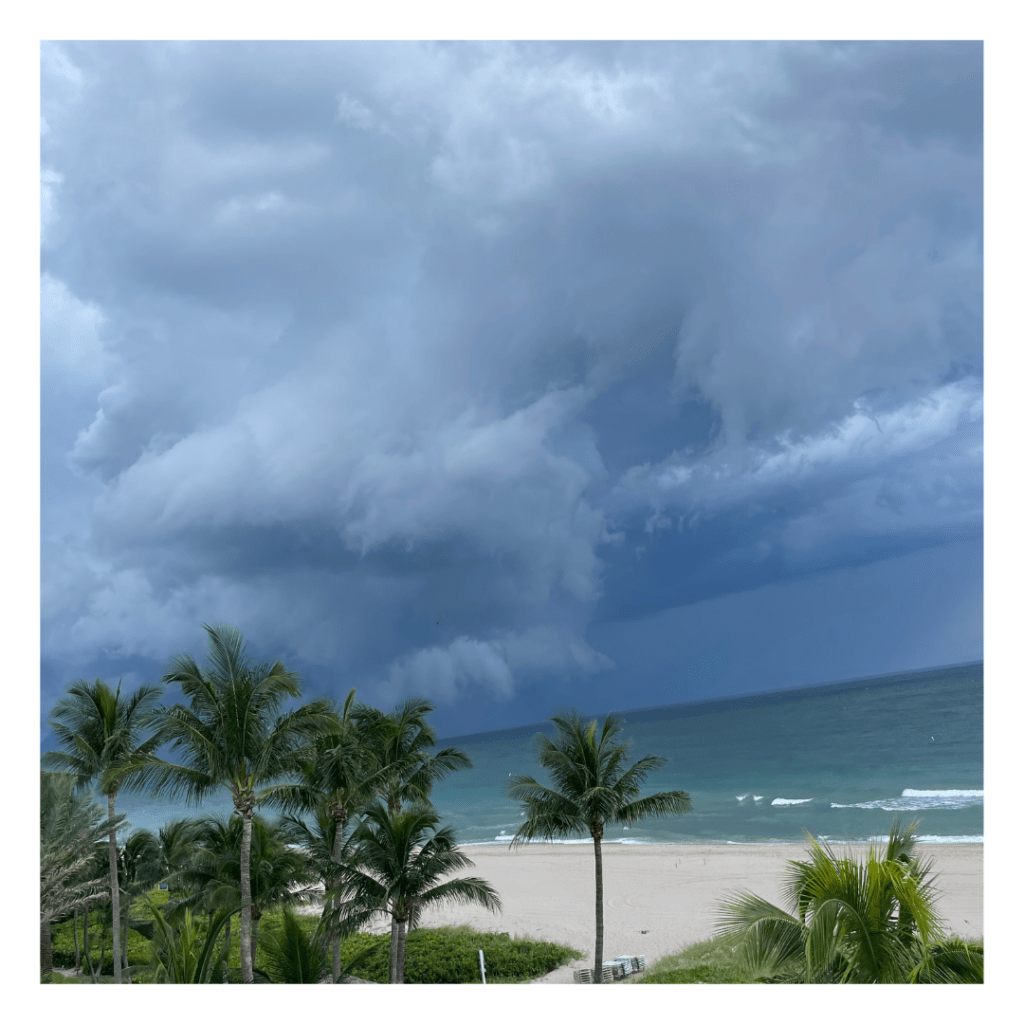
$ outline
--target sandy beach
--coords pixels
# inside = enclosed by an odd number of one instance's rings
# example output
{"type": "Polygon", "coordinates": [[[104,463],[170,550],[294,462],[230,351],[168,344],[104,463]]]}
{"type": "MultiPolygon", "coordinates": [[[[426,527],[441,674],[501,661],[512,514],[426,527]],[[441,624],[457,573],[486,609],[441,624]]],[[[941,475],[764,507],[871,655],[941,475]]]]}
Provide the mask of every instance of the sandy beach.
{"type": "MultiPolygon", "coordinates": [[[[731,890],[745,887],[776,903],[782,903],[781,884],[788,859],[803,859],[804,847],[797,845],[732,846],[728,845],[607,845],[603,847],[605,898],[605,958],[628,954],[646,957],[648,964],[685,946],[712,936],[717,900],[731,890]]],[[[504,912],[495,915],[477,907],[452,907],[424,915],[423,926],[467,924],[479,929],[557,941],[584,951],[584,958],[534,983],[571,983],[573,968],[588,965],[594,947],[594,863],[591,845],[534,844],[511,852],[505,847],[466,847],[463,851],[475,864],[465,872],[485,878],[500,892],[504,912]]],[[[983,935],[983,844],[919,846],[920,853],[933,860],[939,896],[938,909],[951,931],[964,935],[983,935]]],[[[867,847],[844,847],[863,857],[867,847]]]]}

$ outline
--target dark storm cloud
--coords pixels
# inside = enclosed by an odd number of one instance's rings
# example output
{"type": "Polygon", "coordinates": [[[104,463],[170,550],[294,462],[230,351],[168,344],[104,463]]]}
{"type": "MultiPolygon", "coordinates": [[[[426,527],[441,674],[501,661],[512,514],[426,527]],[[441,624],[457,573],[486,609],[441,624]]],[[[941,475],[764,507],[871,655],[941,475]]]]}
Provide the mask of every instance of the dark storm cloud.
{"type": "Polygon", "coordinates": [[[518,708],[522,692],[553,678],[587,687],[614,667],[587,627],[655,594],[684,604],[981,534],[981,45],[970,44],[77,44],[43,46],[43,658],[53,683],[116,657],[163,663],[175,650],[197,647],[201,621],[233,621],[266,652],[286,652],[326,687],[343,677],[385,700],[416,690],[450,703],[473,692],[518,708]]]}

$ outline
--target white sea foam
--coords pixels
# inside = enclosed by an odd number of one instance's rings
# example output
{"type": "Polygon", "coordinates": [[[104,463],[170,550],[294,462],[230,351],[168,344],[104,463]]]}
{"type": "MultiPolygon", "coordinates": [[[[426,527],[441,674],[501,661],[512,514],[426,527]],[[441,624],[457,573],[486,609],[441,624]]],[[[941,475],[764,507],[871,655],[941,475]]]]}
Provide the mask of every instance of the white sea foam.
{"type": "MultiPolygon", "coordinates": [[[[915,836],[915,841],[919,844],[965,844],[984,843],[984,835],[957,835],[951,836],[929,835],[915,836]]],[[[889,835],[877,835],[858,838],[852,838],[847,836],[839,837],[824,835],[820,835],[816,838],[822,842],[836,844],[843,844],[888,843],[889,835]]]]}
{"type": "Polygon", "coordinates": [[[763,800],[763,795],[754,795],[752,799],[756,802],[763,800]]]}
{"type": "Polygon", "coordinates": [[[946,790],[918,790],[909,788],[903,790],[901,795],[904,797],[973,797],[982,798],[984,790],[962,790],[958,789],[946,790]]]}
{"type": "Polygon", "coordinates": [[[814,798],[787,798],[777,797],[772,800],[771,805],[774,806],[782,806],[803,804],[811,801],[814,798]]]}
{"type": "Polygon", "coordinates": [[[958,809],[983,805],[984,801],[984,790],[926,790],[904,789],[899,797],[882,798],[878,800],[846,804],[831,802],[832,808],[847,808],[878,809],[890,811],[907,811],[931,809],[958,809]]]}
{"type": "Polygon", "coordinates": [[[737,801],[742,802],[748,798],[750,794],[742,794],[735,797],[737,801]]]}

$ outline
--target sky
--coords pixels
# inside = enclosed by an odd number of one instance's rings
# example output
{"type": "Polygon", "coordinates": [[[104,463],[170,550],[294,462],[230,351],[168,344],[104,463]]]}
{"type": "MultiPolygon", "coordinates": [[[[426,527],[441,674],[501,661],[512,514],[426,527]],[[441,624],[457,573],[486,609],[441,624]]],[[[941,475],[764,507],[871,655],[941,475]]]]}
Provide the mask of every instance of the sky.
{"type": "Polygon", "coordinates": [[[54,42],[41,46],[41,717],[75,677],[157,681],[175,653],[204,654],[203,622],[237,625],[255,658],[279,658],[302,674],[305,696],[348,694],[385,708],[409,694],[431,698],[440,736],[535,722],[566,706],[597,713],[970,661],[982,658],[982,44],[977,42],[203,43],[54,42]]]}

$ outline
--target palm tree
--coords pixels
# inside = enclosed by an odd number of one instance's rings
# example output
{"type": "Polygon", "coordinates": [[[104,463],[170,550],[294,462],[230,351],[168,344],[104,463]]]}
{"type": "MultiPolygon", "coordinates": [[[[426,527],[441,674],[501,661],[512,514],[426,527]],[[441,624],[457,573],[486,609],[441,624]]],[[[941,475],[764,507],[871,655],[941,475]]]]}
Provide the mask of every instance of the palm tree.
{"type": "Polygon", "coordinates": [[[322,924],[331,940],[331,970],[332,982],[337,983],[342,973],[341,950],[342,933],[339,929],[326,928],[332,912],[340,897],[337,892],[331,898],[326,896],[340,882],[343,872],[342,865],[347,846],[345,830],[354,823],[354,818],[345,818],[340,821],[335,817],[327,800],[323,800],[315,807],[311,823],[298,815],[287,815],[282,824],[288,829],[290,840],[304,850],[310,870],[323,888],[326,898],[321,918],[322,924]]]}
{"type": "MultiPolygon", "coordinates": [[[[98,901],[107,899],[105,871],[96,867],[95,846],[108,832],[111,823],[102,821],[102,810],[93,800],[81,800],[75,794],[77,779],[73,774],[40,772],[40,826],[40,946],[41,972],[44,976],[52,973],[51,924],[98,901]]],[[[115,826],[124,820],[122,815],[115,819],[115,826]]]]}
{"type": "Polygon", "coordinates": [[[373,792],[384,799],[390,812],[396,815],[406,802],[428,803],[433,784],[452,771],[473,767],[469,757],[460,749],[450,746],[431,754],[428,749],[436,745],[436,733],[426,721],[426,716],[434,710],[434,705],[426,699],[413,697],[400,702],[390,714],[365,705],[356,705],[351,714],[365,739],[375,766],[373,792]]]}
{"type": "Polygon", "coordinates": [[[640,796],[641,787],[648,774],[667,763],[664,757],[647,756],[627,767],[628,743],[614,741],[623,726],[620,718],[608,714],[599,730],[596,719],[586,722],[575,712],[551,718],[558,730],[553,740],[542,734],[536,737],[538,762],[549,771],[553,788],[545,787],[530,776],[515,776],[508,784],[509,797],[522,803],[526,818],[513,837],[510,848],[537,837],[546,839],[590,835],[593,841],[595,861],[595,916],[596,920],[594,984],[602,981],[603,941],[603,874],[601,842],[606,824],[631,823],[645,818],[677,815],[691,811],[690,796],[684,791],[669,791],[640,796]]]}
{"type": "MultiPolygon", "coordinates": [[[[139,781],[133,770],[152,756],[160,741],[157,731],[142,740],[142,734],[153,725],[160,690],[157,686],[142,685],[129,697],[122,697],[120,681],[116,691],[112,691],[103,680],[97,679],[92,685],[81,679],[70,685],[67,696],[56,705],[50,717],[50,724],[62,750],[47,753],[43,758],[44,766],[75,774],[80,787],[88,786],[98,779],[108,802],[109,836],[108,856],[112,914],[115,922],[120,920],[115,813],[116,796],[121,785],[131,786],[139,781]]],[[[114,983],[121,983],[121,947],[119,931],[115,924],[113,931],[114,983]]]]}
{"type": "Polygon", "coordinates": [[[354,854],[336,888],[343,899],[332,923],[346,930],[356,929],[381,913],[391,917],[389,984],[404,983],[405,936],[408,926],[414,925],[425,907],[446,903],[478,903],[493,911],[501,910],[500,898],[488,881],[475,877],[440,880],[473,863],[456,849],[454,830],[450,826],[438,827],[440,817],[431,807],[416,806],[394,815],[378,802],[366,809],[365,818],[353,836],[354,854]]]}
{"type": "MultiPolygon", "coordinates": [[[[385,769],[373,763],[372,754],[351,715],[355,694],[351,689],[335,725],[314,739],[302,756],[297,781],[272,787],[266,791],[266,801],[289,811],[299,811],[312,816],[313,827],[293,814],[288,816],[289,825],[297,840],[318,856],[323,853],[324,840],[329,843],[328,858],[318,860],[318,875],[325,888],[331,888],[337,880],[347,825],[356,811],[371,798],[376,779],[383,779],[385,769]]],[[[336,983],[341,975],[340,934],[335,934],[332,944],[332,978],[336,983]]]]}
{"type": "Polygon", "coordinates": [[[186,795],[187,802],[197,802],[219,785],[228,788],[242,823],[240,852],[241,902],[240,920],[242,977],[245,983],[253,982],[251,941],[252,903],[250,868],[253,813],[263,794],[257,789],[296,771],[298,751],[322,730],[330,727],[333,717],[329,701],[319,700],[279,715],[284,700],[300,696],[299,678],[280,662],[254,664],[248,658],[241,633],[232,627],[203,625],[208,635],[208,666],[202,670],[190,655],[177,655],[162,681],[179,684],[190,705],[176,704],[166,712],[163,730],[173,749],[184,754],[184,765],[155,760],[141,767],[141,776],[157,790],[186,795]]]}
{"type": "Polygon", "coordinates": [[[791,861],[785,889],[790,911],[783,910],[744,890],[722,902],[718,932],[742,941],[745,960],[753,975],[764,980],[815,983],[885,983],[981,980],[981,955],[977,946],[939,938],[933,886],[929,877],[932,865],[913,855],[915,823],[903,829],[896,817],[884,852],[873,843],[863,864],[847,856],[840,856],[808,835],[810,861],[791,861]]]}
{"type": "Polygon", "coordinates": [[[158,830],[157,839],[159,850],[159,860],[160,882],[167,883],[170,877],[188,866],[195,851],[195,840],[198,823],[196,819],[186,818],[167,820],[158,830]]]}
{"type": "MultiPolygon", "coordinates": [[[[280,930],[270,933],[265,941],[263,956],[268,978],[276,984],[313,984],[331,981],[331,966],[324,941],[324,932],[321,926],[310,936],[302,926],[296,914],[289,908],[284,908],[280,930]]],[[[342,973],[347,975],[376,952],[377,945],[370,945],[347,955],[341,966],[342,973]]]]}
{"type": "Polygon", "coordinates": [[[160,878],[160,848],[156,835],[145,829],[137,829],[127,838],[120,852],[119,879],[124,901],[123,918],[120,924],[122,943],[123,968],[127,979],[130,984],[131,974],[129,968],[127,947],[131,905],[134,898],[149,890],[160,878]]]}

